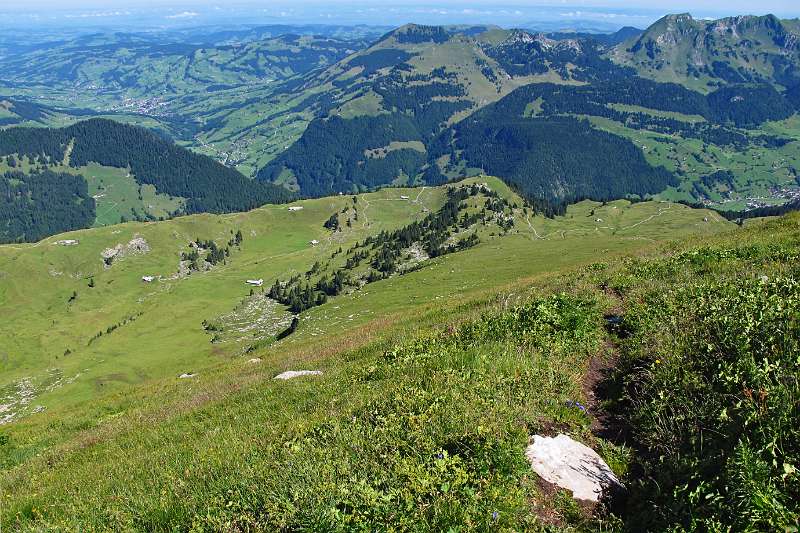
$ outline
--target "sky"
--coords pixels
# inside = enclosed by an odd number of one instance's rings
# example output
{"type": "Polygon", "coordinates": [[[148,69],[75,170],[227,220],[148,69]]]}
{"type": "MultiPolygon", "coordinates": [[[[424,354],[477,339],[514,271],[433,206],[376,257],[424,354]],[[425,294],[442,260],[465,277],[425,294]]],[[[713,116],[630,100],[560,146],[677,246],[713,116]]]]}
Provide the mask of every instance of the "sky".
{"type": "Polygon", "coordinates": [[[425,24],[495,24],[506,27],[539,25],[547,29],[586,28],[612,31],[623,26],[645,27],[667,13],[689,12],[697,18],[715,18],[732,15],[773,13],[781,17],[800,17],[800,0],[632,0],[501,0],[497,1],[429,0],[195,0],[0,0],[0,16],[9,27],[43,29],[50,27],[74,28],[85,27],[101,27],[110,29],[145,28],[159,29],[188,26],[266,24],[361,24],[394,26],[409,22],[425,24]]]}

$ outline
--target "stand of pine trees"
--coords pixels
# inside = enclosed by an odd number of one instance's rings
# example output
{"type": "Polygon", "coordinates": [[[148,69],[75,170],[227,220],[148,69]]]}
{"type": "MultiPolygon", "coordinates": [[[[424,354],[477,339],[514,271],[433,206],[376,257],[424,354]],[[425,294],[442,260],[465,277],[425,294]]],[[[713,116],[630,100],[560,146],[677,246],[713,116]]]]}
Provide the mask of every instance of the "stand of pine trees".
{"type": "Polygon", "coordinates": [[[360,287],[362,282],[371,283],[405,271],[399,268],[405,250],[414,245],[420,244],[429,257],[435,257],[463,250],[477,245],[481,241],[475,231],[453,243],[447,244],[459,229],[467,229],[478,223],[486,224],[494,220],[506,231],[513,225],[513,220],[504,214],[511,206],[502,197],[480,185],[471,185],[463,187],[452,187],[447,190],[447,201],[438,211],[393,232],[384,231],[379,234],[353,246],[347,253],[346,265],[330,274],[323,274],[324,267],[317,261],[304,277],[297,275],[284,282],[277,280],[269,289],[267,296],[288,307],[291,312],[297,314],[324,303],[331,297],[338,296],[350,288],[360,287]],[[465,199],[485,195],[485,208],[471,213],[467,212],[465,199]],[[353,280],[351,272],[367,260],[370,267],[363,280],[353,280]],[[316,282],[311,282],[310,277],[320,275],[316,282]]]}

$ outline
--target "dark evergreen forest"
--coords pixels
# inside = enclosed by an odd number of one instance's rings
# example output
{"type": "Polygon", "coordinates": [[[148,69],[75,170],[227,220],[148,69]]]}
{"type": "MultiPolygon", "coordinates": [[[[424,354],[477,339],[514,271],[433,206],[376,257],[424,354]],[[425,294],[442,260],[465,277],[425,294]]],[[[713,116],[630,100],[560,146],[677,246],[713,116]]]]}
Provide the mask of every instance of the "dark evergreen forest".
{"type": "Polygon", "coordinates": [[[95,201],[88,194],[86,181],[81,176],[44,170],[28,174],[17,171],[9,172],[0,175],[0,243],[36,241],[50,235],[91,226],[95,219],[95,201]]]}
{"type": "Polygon", "coordinates": [[[561,213],[567,204],[586,198],[605,200],[633,195],[643,196],[659,192],[671,185],[677,185],[677,179],[665,169],[650,167],[641,151],[628,140],[594,128],[586,121],[568,117],[536,119],[508,116],[493,107],[480,112],[472,119],[460,123],[452,131],[454,145],[469,166],[481,168],[491,175],[500,176],[526,198],[549,215],[561,213]]]}

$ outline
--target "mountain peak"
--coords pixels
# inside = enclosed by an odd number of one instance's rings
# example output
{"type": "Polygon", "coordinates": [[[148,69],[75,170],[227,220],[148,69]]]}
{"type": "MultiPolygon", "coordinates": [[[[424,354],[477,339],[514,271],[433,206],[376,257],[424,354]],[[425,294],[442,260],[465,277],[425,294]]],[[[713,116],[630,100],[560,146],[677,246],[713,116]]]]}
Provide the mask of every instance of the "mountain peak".
{"type": "MultiPolygon", "coordinates": [[[[774,76],[776,65],[796,64],[800,59],[795,53],[800,47],[800,33],[791,21],[782,21],[773,15],[756,16],[750,15],[723,18],[716,20],[701,20],[692,18],[688,13],[666,15],[638,36],[618,45],[612,56],[614,60],[635,68],[647,76],[659,80],[686,79],[689,84],[708,89],[723,83],[756,83],[774,76]]],[[[784,66],[779,72],[780,84],[789,87],[796,83],[799,77],[793,74],[795,67],[784,66]]]]}
{"type": "Polygon", "coordinates": [[[582,49],[580,41],[576,39],[554,39],[543,33],[532,33],[525,30],[512,30],[504,41],[499,46],[532,45],[536,45],[541,51],[560,50],[570,50],[577,53],[581,52],[582,49]]]}
{"type": "Polygon", "coordinates": [[[399,44],[412,44],[428,42],[439,43],[445,42],[449,39],[450,35],[446,29],[442,26],[428,26],[411,23],[399,27],[385,35],[380,41],[383,41],[393,37],[399,44]]]}

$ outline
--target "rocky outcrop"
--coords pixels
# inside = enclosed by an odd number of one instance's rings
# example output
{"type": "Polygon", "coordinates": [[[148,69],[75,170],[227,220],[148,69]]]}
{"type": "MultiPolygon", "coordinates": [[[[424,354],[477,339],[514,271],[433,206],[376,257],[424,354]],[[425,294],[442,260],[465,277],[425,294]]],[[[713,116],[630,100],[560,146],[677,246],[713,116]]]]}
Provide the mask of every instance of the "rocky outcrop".
{"type": "Polygon", "coordinates": [[[105,249],[100,254],[106,268],[108,268],[116,261],[129,256],[144,254],[150,252],[150,247],[148,243],[143,237],[136,235],[133,239],[126,244],[118,244],[114,247],[105,249]]]}

